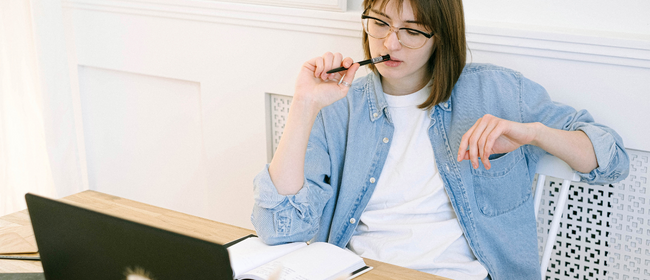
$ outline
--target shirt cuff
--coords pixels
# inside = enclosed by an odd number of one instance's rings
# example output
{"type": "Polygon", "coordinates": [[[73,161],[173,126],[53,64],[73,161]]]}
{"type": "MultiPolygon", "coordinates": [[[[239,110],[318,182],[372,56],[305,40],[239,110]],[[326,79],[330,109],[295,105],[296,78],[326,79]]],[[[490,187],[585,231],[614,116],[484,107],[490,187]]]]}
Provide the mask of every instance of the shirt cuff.
{"type": "Polygon", "coordinates": [[[585,124],[576,129],[584,132],[589,138],[593,146],[597,161],[598,167],[588,173],[576,172],[589,183],[594,180],[602,174],[606,173],[612,160],[612,156],[616,153],[616,141],[611,134],[597,126],[585,124]]]}
{"type": "Polygon", "coordinates": [[[292,205],[304,203],[308,201],[309,193],[309,189],[307,185],[306,179],[304,179],[303,186],[295,195],[285,195],[279,194],[275,186],[272,181],[268,170],[269,164],[266,164],[264,170],[257,175],[254,180],[254,198],[257,205],[263,208],[271,209],[276,207],[281,204],[287,199],[292,205]]]}

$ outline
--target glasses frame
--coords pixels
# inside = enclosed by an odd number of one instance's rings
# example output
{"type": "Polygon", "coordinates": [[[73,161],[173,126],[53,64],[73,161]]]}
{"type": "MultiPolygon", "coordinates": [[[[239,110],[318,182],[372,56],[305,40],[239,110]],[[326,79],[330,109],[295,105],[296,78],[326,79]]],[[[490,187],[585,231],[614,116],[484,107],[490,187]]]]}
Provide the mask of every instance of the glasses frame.
{"type": "Polygon", "coordinates": [[[372,37],[376,39],[384,39],[388,37],[391,33],[395,33],[401,45],[408,48],[413,49],[417,49],[422,47],[426,44],[426,40],[421,46],[415,47],[409,46],[403,43],[399,37],[399,32],[397,31],[403,30],[416,32],[426,37],[427,40],[433,37],[435,33],[427,33],[416,29],[403,27],[398,28],[391,25],[385,21],[368,15],[362,14],[361,17],[364,30],[368,36],[372,37]],[[363,24],[363,20],[367,19],[372,19],[381,22],[389,27],[389,32],[385,36],[380,38],[370,35],[367,29],[367,24],[363,24]]]}

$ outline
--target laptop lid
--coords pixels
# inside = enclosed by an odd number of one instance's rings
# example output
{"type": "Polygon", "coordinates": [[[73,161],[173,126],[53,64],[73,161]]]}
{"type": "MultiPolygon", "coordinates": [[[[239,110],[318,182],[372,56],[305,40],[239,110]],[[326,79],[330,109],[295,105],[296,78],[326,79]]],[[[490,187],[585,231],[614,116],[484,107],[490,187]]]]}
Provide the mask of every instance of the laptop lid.
{"type": "Polygon", "coordinates": [[[58,201],[31,194],[25,195],[30,217],[46,279],[51,280],[100,279],[127,279],[127,275],[134,274],[157,280],[197,279],[232,280],[233,275],[227,250],[221,245],[104,214],[58,201]]]}

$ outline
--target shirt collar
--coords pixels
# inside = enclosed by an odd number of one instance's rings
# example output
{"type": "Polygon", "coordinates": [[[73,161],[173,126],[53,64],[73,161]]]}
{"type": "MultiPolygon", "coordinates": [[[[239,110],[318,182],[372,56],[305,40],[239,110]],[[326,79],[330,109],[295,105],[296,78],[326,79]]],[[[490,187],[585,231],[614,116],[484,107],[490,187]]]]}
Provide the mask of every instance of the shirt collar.
{"type": "Polygon", "coordinates": [[[368,81],[364,90],[366,91],[366,95],[368,99],[370,116],[370,120],[373,122],[380,118],[384,114],[386,114],[390,122],[391,121],[387,111],[388,104],[383,93],[383,88],[379,76],[374,71],[368,74],[368,81]]]}
{"type": "Polygon", "coordinates": [[[442,110],[446,111],[450,111],[452,110],[451,97],[449,99],[438,104],[435,106],[439,106],[442,110]]]}
{"type": "MultiPolygon", "coordinates": [[[[381,80],[378,74],[373,71],[367,75],[368,79],[366,84],[364,90],[368,99],[370,116],[370,120],[373,122],[378,119],[384,114],[386,114],[389,122],[392,122],[389,115],[387,110],[388,104],[383,93],[383,88],[381,84],[381,80]]],[[[433,118],[434,110],[435,106],[439,107],[443,110],[449,112],[452,110],[451,97],[449,99],[434,106],[429,110],[429,114],[430,118],[433,118]]]]}

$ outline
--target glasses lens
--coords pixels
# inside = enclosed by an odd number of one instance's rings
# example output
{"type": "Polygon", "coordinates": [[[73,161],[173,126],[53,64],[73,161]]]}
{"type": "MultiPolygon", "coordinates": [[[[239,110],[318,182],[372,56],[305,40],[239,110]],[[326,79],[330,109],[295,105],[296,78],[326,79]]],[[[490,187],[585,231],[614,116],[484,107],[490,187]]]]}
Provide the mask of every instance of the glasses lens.
{"type": "MultiPolygon", "coordinates": [[[[407,28],[402,28],[398,30],[397,35],[399,39],[401,44],[409,48],[419,48],[423,46],[428,39],[425,35],[413,29],[407,28]]],[[[365,30],[368,35],[377,39],[381,39],[385,38],[390,34],[391,30],[391,26],[385,22],[374,18],[369,17],[362,20],[363,24],[365,30]]]]}
{"type": "Polygon", "coordinates": [[[423,46],[427,40],[428,38],[422,34],[416,31],[409,29],[400,29],[398,32],[398,37],[403,45],[404,45],[411,48],[418,48],[423,46]]]}
{"type": "Polygon", "coordinates": [[[388,34],[390,31],[390,26],[387,24],[379,20],[371,18],[367,18],[363,20],[364,27],[367,33],[372,37],[379,39],[385,38],[388,34]]]}

